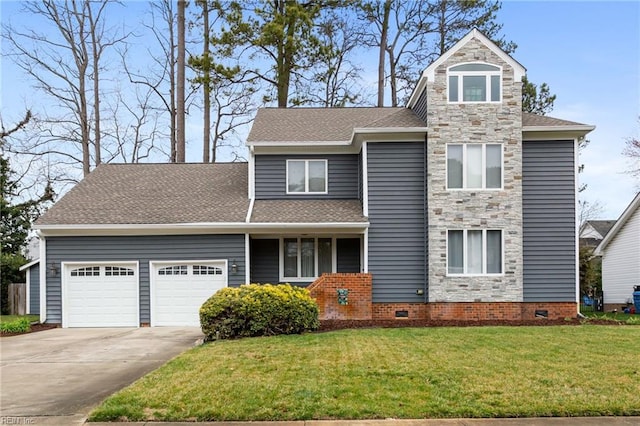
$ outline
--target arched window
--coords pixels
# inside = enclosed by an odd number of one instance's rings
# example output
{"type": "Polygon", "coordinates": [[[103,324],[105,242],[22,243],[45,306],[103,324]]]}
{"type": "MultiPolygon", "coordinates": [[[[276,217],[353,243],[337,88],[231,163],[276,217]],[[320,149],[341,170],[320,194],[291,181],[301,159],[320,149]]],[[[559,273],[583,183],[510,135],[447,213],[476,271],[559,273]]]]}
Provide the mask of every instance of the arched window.
{"type": "Polygon", "coordinates": [[[452,66],[448,70],[448,101],[454,103],[478,103],[501,102],[501,87],[502,69],[494,65],[482,63],[469,63],[452,66]]]}

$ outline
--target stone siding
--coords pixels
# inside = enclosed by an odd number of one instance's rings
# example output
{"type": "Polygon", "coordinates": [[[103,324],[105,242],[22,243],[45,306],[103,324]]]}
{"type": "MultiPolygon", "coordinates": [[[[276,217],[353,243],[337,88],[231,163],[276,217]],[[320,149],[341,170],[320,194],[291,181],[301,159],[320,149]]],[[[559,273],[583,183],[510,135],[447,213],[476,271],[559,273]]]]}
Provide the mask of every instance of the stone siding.
{"type": "Polygon", "coordinates": [[[427,84],[429,103],[427,119],[429,130],[427,147],[428,171],[427,175],[429,263],[429,302],[521,302],[523,298],[522,203],[522,137],[521,82],[514,81],[514,69],[496,54],[476,39],[472,39],[437,69],[435,79],[427,84]],[[499,143],[503,145],[503,190],[446,190],[446,147],[447,143],[499,143]],[[504,270],[501,276],[447,277],[446,263],[447,255],[447,233],[449,229],[458,230],[503,229],[504,253],[504,270]],[[460,104],[447,102],[447,68],[453,65],[467,62],[484,62],[500,66],[503,70],[501,103],[460,104]]]}

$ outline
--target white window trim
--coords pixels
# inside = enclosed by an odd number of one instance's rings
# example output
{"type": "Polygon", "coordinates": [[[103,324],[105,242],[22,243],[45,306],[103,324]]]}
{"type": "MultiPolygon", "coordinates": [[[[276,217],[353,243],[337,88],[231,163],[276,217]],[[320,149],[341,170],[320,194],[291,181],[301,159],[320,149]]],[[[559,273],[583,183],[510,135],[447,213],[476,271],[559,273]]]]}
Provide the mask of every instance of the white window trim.
{"type": "Polygon", "coordinates": [[[503,68],[499,65],[483,62],[469,62],[451,65],[447,70],[446,83],[447,102],[455,104],[498,104],[502,103],[503,97],[503,81],[502,83],[503,68]],[[486,101],[464,101],[463,84],[463,76],[485,76],[486,84],[486,101]],[[451,68],[463,65],[470,65],[475,64],[487,65],[499,68],[499,70],[493,71],[451,71],[451,68]],[[491,101],[491,76],[500,76],[500,82],[499,101],[491,101]],[[454,101],[450,100],[449,81],[450,76],[458,76],[458,100],[454,101]]]}
{"type": "Polygon", "coordinates": [[[488,228],[486,229],[446,229],[446,243],[445,248],[446,252],[446,277],[486,277],[505,276],[505,241],[504,234],[505,234],[504,229],[488,228]],[[449,231],[463,231],[463,267],[466,272],[467,268],[467,256],[466,252],[467,246],[467,235],[468,231],[478,231],[478,230],[482,231],[482,244],[483,252],[482,265],[483,273],[449,273],[449,253],[448,249],[449,241],[449,231]],[[501,273],[486,273],[487,261],[487,231],[501,231],[501,273]]]}
{"type": "Polygon", "coordinates": [[[499,191],[504,190],[504,145],[500,143],[446,143],[445,160],[445,186],[447,191],[499,191]],[[467,175],[466,171],[467,159],[467,147],[470,145],[482,145],[482,188],[467,188],[467,175]],[[500,151],[501,175],[500,186],[496,188],[486,188],[486,145],[493,145],[500,146],[500,151]],[[450,188],[448,185],[449,181],[448,176],[448,152],[449,146],[462,146],[463,151],[462,164],[463,165],[462,188],[450,188]]]}
{"type": "Polygon", "coordinates": [[[337,238],[329,236],[305,236],[291,235],[293,236],[279,237],[279,276],[280,282],[302,282],[315,281],[318,277],[317,273],[318,269],[318,239],[331,239],[332,248],[332,252],[331,256],[332,260],[331,272],[335,273],[337,269],[337,238]],[[297,268],[297,271],[301,271],[301,258],[300,254],[301,248],[301,239],[314,239],[314,269],[316,272],[316,276],[310,277],[288,277],[284,276],[284,239],[297,239],[298,243],[297,268]]]}
{"type": "Polygon", "coordinates": [[[287,159],[286,162],[286,180],[285,184],[286,188],[286,195],[319,195],[328,194],[328,159],[287,159]],[[309,191],[309,162],[313,161],[318,162],[324,162],[325,186],[324,191],[317,192],[313,192],[309,191]],[[289,166],[290,162],[304,162],[305,166],[305,174],[304,178],[305,190],[301,192],[293,192],[289,191],[289,166]]]}

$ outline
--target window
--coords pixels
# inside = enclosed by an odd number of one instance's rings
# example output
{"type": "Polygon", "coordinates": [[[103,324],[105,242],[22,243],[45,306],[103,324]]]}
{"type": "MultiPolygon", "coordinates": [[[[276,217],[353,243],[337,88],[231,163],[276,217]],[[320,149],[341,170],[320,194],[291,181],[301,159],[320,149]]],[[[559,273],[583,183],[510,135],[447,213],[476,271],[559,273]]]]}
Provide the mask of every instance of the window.
{"type": "Polygon", "coordinates": [[[502,189],[502,144],[447,144],[447,189],[502,189]]]}
{"type": "Polygon", "coordinates": [[[222,269],[217,267],[202,265],[193,265],[193,275],[222,275],[223,273],[222,269]]]}
{"type": "Polygon", "coordinates": [[[134,270],[130,268],[121,267],[107,266],[105,268],[105,276],[133,276],[134,274],[134,270]]]}
{"type": "Polygon", "coordinates": [[[320,194],[327,193],[327,160],[287,160],[287,194],[320,194]]]}
{"type": "Polygon", "coordinates": [[[477,275],[502,274],[503,253],[502,230],[449,230],[447,234],[447,271],[449,275],[477,275]]]}
{"type": "Polygon", "coordinates": [[[333,246],[331,238],[312,238],[303,237],[299,238],[284,238],[281,243],[282,269],[282,278],[286,280],[294,279],[313,279],[325,272],[329,273],[333,271],[333,246]]]}
{"type": "Polygon", "coordinates": [[[187,275],[188,273],[188,266],[186,265],[172,265],[174,266],[169,266],[161,268],[158,270],[158,274],[161,275],[187,275]]]}
{"type": "Polygon", "coordinates": [[[92,266],[90,267],[84,267],[71,270],[71,271],[70,275],[74,277],[83,276],[99,276],[100,274],[100,267],[98,266],[92,266]]]}
{"type": "Polygon", "coordinates": [[[449,102],[501,102],[501,68],[493,65],[477,63],[452,66],[448,71],[448,92],[449,102]]]}

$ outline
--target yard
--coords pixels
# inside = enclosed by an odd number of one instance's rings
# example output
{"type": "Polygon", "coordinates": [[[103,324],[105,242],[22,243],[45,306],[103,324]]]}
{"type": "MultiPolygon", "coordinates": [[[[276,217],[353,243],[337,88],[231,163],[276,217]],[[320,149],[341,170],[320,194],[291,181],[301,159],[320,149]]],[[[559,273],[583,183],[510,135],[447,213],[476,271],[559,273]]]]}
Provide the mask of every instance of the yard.
{"type": "Polygon", "coordinates": [[[391,418],[640,415],[640,328],[633,326],[574,325],[539,327],[466,327],[365,329],[216,342],[192,349],[108,399],[91,414],[90,420],[160,420],[164,421],[350,419],[391,418]]]}

